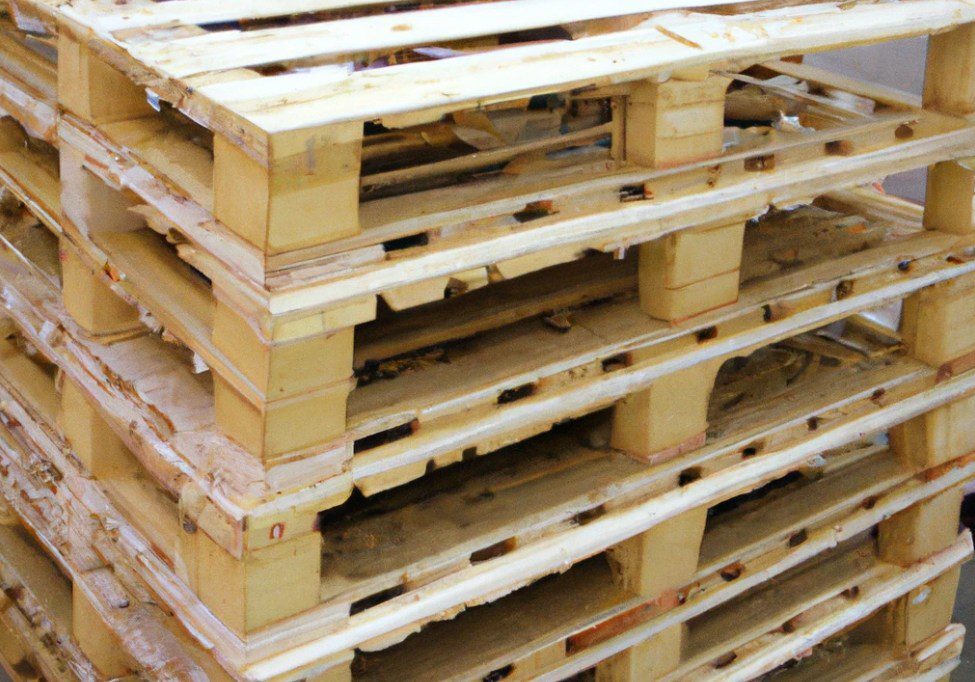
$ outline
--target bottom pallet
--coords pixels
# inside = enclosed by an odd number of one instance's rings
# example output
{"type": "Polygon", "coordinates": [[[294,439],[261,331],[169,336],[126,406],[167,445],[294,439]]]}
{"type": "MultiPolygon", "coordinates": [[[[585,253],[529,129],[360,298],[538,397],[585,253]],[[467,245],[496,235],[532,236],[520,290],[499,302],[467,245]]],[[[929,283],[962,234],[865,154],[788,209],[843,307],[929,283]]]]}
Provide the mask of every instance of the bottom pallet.
{"type": "MultiPolygon", "coordinates": [[[[957,666],[965,628],[941,623],[950,611],[958,581],[958,564],[971,554],[971,539],[966,533],[947,549],[909,567],[900,568],[879,560],[870,534],[863,534],[833,549],[687,623],[687,641],[680,666],[663,680],[752,680],[772,673],[776,679],[798,682],[817,680],[941,680],[957,666]]],[[[0,529],[0,578],[7,601],[0,613],[0,657],[13,680],[86,680],[129,677],[103,668],[113,658],[109,640],[102,640],[100,669],[87,659],[69,633],[83,631],[90,647],[96,638],[109,632],[72,585],[37,539],[9,513],[0,529]]],[[[455,679],[448,669],[450,658],[463,657],[465,641],[427,631],[430,647],[401,645],[358,661],[356,679],[455,679]]],[[[564,666],[545,664],[559,656],[534,655],[533,666],[507,666],[480,678],[487,680],[562,680],[574,674],[564,666]]],[[[574,667],[583,667],[585,677],[593,677],[589,669],[613,651],[642,646],[640,627],[589,649],[574,661],[574,667]]],[[[597,680],[620,680],[612,666],[603,665],[594,671],[597,680]]],[[[496,633],[505,633],[512,618],[500,611],[493,620],[496,633]]],[[[608,569],[594,559],[585,570],[596,574],[608,569]]],[[[491,647],[491,634],[481,630],[479,645],[491,647]]],[[[157,679],[185,679],[162,672],[157,679]]],[[[572,580],[577,582],[587,576],[578,570],[572,580]]],[[[530,607],[520,613],[520,618],[531,617],[530,607]]]]}
{"type": "MultiPolygon", "coordinates": [[[[355,680],[561,680],[594,669],[600,680],[640,679],[618,666],[629,657],[638,661],[679,632],[685,642],[675,671],[664,679],[753,679],[774,671],[779,675],[813,675],[827,665],[831,679],[890,679],[890,675],[946,670],[957,657],[957,628],[945,630],[957,581],[957,566],[972,553],[968,534],[951,541],[953,526],[935,553],[921,551],[922,561],[892,562],[886,559],[884,524],[925,509],[940,510],[924,528],[932,530],[957,522],[960,487],[975,475],[975,461],[968,457],[916,474],[887,450],[882,439],[857,443],[826,455],[811,469],[795,472],[711,508],[693,580],[678,591],[675,603],[665,605],[617,587],[610,555],[601,554],[489,604],[473,608],[380,651],[357,653],[350,673],[355,680]],[[932,609],[932,615],[903,616],[904,608],[932,609]],[[911,632],[897,632],[911,622],[911,632]]],[[[50,513],[38,516],[27,501],[47,494],[43,487],[34,487],[18,463],[27,460],[8,428],[0,429],[5,470],[2,491],[30,531],[23,530],[12,511],[0,529],[0,580],[12,606],[1,616],[15,646],[6,646],[19,679],[99,679],[133,674],[154,679],[224,679],[214,660],[181,629],[150,592],[140,591],[122,566],[106,567],[63,556],[48,534],[60,523],[70,522],[70,508],[48,507],[50,513]]],[[[308,679],[333,682],[350,677],[348,665],[308,679]]]]}

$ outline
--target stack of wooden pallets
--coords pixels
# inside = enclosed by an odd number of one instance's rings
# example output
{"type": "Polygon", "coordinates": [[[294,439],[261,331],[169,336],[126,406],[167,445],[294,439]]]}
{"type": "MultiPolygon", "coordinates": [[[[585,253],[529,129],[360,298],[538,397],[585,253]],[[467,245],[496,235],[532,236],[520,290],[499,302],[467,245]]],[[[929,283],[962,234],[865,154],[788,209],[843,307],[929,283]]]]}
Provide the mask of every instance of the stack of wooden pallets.
{"type": "Polygon", "coordinates": [[[0,325],[0,586],[0,654],[16,679],[557,680],[584,674],[601,680],[942,679],[956,666],[964,628],[949,623],[960,569],[973,547],[958,522],[963,487],[975,478],[975,171],[975,6],[964,0],[827,3],[529,0],[393,2],[388,0],[3,0],[0,33],[0,325]],[[812,52],[932,33],[923,100],[788,59],[812,52]],[[888,174],[930,166],[926,208],[884,195],[871,184],[888,174]]]}

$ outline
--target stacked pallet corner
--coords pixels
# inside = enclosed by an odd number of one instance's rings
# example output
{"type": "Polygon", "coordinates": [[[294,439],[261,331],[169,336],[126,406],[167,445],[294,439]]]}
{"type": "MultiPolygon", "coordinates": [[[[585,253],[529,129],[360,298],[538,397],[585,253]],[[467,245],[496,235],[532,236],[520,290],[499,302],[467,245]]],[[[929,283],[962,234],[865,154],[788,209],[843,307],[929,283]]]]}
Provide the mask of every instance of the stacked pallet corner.
{"type": "Polygon", "coordinates": [[[406,680],[945,680],[958,665],[965,629],[950,618],[972,538],[959,524],[963,493],[975,480],[975,6],[965,0],[892,0],[886,3],[638,0],[433,0],[423,3],[382,0],[0,0],[0,659],[12,680],[239,680],[332,682],[406,680]],[[804,63],[803,54],[930,35],[922,98],[804,63]],[[925,206],[884,194],[885,176],[928,168],[925,206]]]}

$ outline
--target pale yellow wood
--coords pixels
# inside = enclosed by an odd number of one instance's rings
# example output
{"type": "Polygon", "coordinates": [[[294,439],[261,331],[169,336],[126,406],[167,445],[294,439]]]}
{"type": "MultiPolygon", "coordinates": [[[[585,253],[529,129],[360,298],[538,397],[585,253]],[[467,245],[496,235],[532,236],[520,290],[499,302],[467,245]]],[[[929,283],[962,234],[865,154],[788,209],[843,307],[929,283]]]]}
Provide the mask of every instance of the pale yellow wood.
{"type": "Polygon", "coordinates": [[[307,449],[323,444],[344,432],[346,421],[346,407],[350,386],[350,382],[342,382],[257,406],[218,375],[214,375],[215,422],[222,432],[237,442],[253,455],[265,460],[307,449]]]}
{"type": "Polygon", "coordinates": [[[203,602],[224,624],[241,636],[270,623],[300,613],[318,604],[321,564],[321,536],[317,533],[311,533],[248,553],[240,560],[232,556],[197,529],[185,524],[180,542],[181,562],[185,567],[183,574],[203,602]]]}
{"type": "Polygon", "coordinates": [[[41,414],[53,417],[57,413],[58,400],[49,366],[45,367],[41,358],[29,355],[14,340],[4,339],[0,341],[0,369],[5,379],[15,386],[22,400],[33,409],[41,414]]]}
{"type": "Polygon", "coordinates": [[[928,45],[923,98],[924,107],[945,113],[962,116],[968,116],[975,112],[975,24],[968,23],[947,32],[931,36],[928,45]]]}
{"type": "Polygon", "coordinates": [[[645,166],[660,167],[672,166],[716,156],[721,152],[723,143],[724,109],[725,93],[731,80],[718,76],[712,76],[704,80],[679,80],[674,78],[661,83],[650,81],[636,87],[626,101],[625,132],[625,154],[628,161],[645,166]]]}
{"type": "Polygon", "coordinates": [[[110,66],[93,54],[89,48],[79,42],[68,32],[62,30],[58,40],[58,98],[60,106],[91,123],[100,124],[152,115],[156,113],[148,103],[145,91],[124,75],[110,66]]]}
{"type": "Polygon", "coordinates": [[[975,173],[971,160],[963,162],[953,161],[941,162],[929,168],[927,179],[924,216],[924,226],[929,229],[935,229],[955,234],[969,234],[975,231],[975,214],[972,209],[975,204],[975,173]]]}
{"type": "Polygon", "coordinates": [[[678,668],[687,633],[687,624],[679,623],[667,628],[651,638],[617,654],[599,664],[596,669],[596,682],[638,682],[658,679],[678,668]]]}
{"type": "Polygon", "coordinates": [[[975,431],[972,427],[975,422],[975,395],[957,400],[899,425],[891,430],[890,437],[892,446],[901,457],[919,467],[927,468],[941,464],[975,451],[975,431]]]}
{"type": "Polygon", "coordinates": [[[81,589],[76,588],[72,590],[72,623],[73,635],[79,646],[97,669],[108,678],[122,677],[136,670],[132,660],[125,652],[118,638],[107,626],[81,589]]]}
{"type": "MultiPolygon", "coordinates": [[[[696,573],[708,512],[706,506],[690,510],[665,521],[645,532],[609,549],[607,554],[617,585],[627,591],[657,599],[663,608],[677,606],[677,591],[691,581],[696,573]]],[[[679,623],[601,663],[597,668],[597,680],[608,682],[625,682],[656,679],[672,671],[679,665],[683,643],[686,638],[686,624],[679,623]]]]}
{"type": "Polygon", "coordinates": [[[668,593],[673,595],[691,579],[696,572],[707,515],[707,507],[690,510],[664,521],[645,532],[609,549],[608,556],[616,582],[621,588],[634,593],[651,597],[659,597],[668,593]]]}
{"type": "Polygon", "coordinates": [[[236,233],[268,254],[275,254],[320,244],[358,233],[359,174],[361,161],[362,123],[345,123],[318,129],[291,131],[273,137],[269,142],[269,161],[264,165],[224,136],[216,135],[214,141],[214,214],[236,233]]]}
{"type": "Polygon", "coordinates": [[[135,203],[121,192],[107,184],[85,167],[85,154],[66,143],[62,143],[59,149],[59,160],[61,189],[60,204],[63,216],[83,233],[88,234],[111,231],[116,232],[137,229],[145,225],[142,216],[131,210],[135,203]]]}
{"type": "Polygon", "coordinates": [[[141,327],[138,311],[118,296],[91,271],[80,259],[71,246],[62,241],[61,253],[63,296],[64,307],[82,329],[93,335],[108,335],[134,331],[141,327]]]}
{"type": "Polygon", "coordinates": [[[948,490],[934,497],[909,507],[879,524],[878,550],[880,559],[903,566],[909,566],[951,545],[957,537],[963,490],[959,486],[948,490]]]}
{"type": "Polygon", "coordinates": [[[642,309],[655,318],[671,321],[681,320],[737,301],[745,226],[744,221],[678,232],[640,246],[639,275],[640,300],[642,309]]]}
{"type": "Polygon", "coordinates": [[[351,327],[332,333],[318,334],[282,342],[271,341],[232,308],[219,300],[215,308],[212,334],[214,343],[227,357],[230,362],[247,377],[268,400],[291,396],[340,382],[348,383],[352,375],[354,331],[351,327]]]}
{"type": "Polygon", "coordinates": [[[950,624],[961,571],[960,567],[955,567],[934,580],[911,591],[892,605],[892,636],[896,644],[913,646],[934,635],[950,624]]]}
{"type": "MultiPolygon", "coordinates": [[[[659,378],[649,389],[627,396],[616,404],[613,419],[612,446],[642,460],[657,462],[672,458],[684,451],[698,447],[704,443],[704,433],[707,428],[707,414],[710,395],[721,361],[708,361],[659,378]]],[[[640,362],[640,353],[635,353],[634,361],[640,362]]]]}
{"type": "Polygon", "coordinates": [[[59,422],[65,437],[74,454],[80,459],[89,473],[99,479],[109,478],[125,470],[131,457],[126,447],[119,437],[112,431],[83,391],[70,378],[65,378],[61,390],[61,408],[59,416],[59,422]]]}
{"type": "Polygon", "coordinates": [[[905,299],[902,317],[901,330],[909,352],[915,357],[931,365],[938,366],[966,355],[975,351],[975,274],[968,274],[926,288],[905,299]]]}

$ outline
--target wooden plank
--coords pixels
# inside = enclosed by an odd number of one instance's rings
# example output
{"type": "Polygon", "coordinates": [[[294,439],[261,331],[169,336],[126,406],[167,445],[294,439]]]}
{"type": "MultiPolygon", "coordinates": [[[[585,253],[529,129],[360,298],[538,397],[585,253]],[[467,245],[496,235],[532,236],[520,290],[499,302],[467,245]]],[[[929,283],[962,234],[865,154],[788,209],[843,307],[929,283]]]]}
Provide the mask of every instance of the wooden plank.
{"type": "Polygon", "coordinates": [[[971,21],[975,16],[965,3],[923,1],[899,3],[883,10],[865,5],[843,10],[842,30],[837,31],[838,6],[827,3],[756,15],[764,30],[757,34],[737,27],[735,18],[712,15],[673,15],[656,18],[650,26],[572,41],[522,47],[441,61],[356,73],[337,79],[330,70],[269,77],[243,91],[235,82],[203,86],[187,105],[187,113],[206,116],[207,105],[197,103],[202,96],[238,113],[260,129],[270,132],[356,120],[381,118],[422,110],[423,115],[411,117],[410,123],[434,120],[448,110],[554,90],[646,78],[660,71],[691,67],[744,56],[754,60],[921,34],[971,21]],[[287,92],[287,104],[274,106],[273,101],[287,92]],[[553,59],[560,61],[557,73],[550,68],[553,59]],[[342,80],[342,90],[334,91],[335,80],[342,80]]]}
{"type": "MultiPolygon", "coordinates": [[[[366,52],[381,52],[412,45],[431,45],[477,37],[511,33],[565,24],[680,8],[707,7],[722,4],[723,0],[606,0],[596,5],[580,0],[509,0],[496,2],[450,5],[415,11],[397,12],[247,31],[225,30],[162,42],[153,40],[127,47],[131,56],[172,78],[183,79],[199,74],[309,58],[321,60],[366,52]]],[[[193,21],[195,7],[177,18],[184,23],[202,23],[193,21]]],[[[255,14],[270,12],[266,9],[255,14]]]]}

